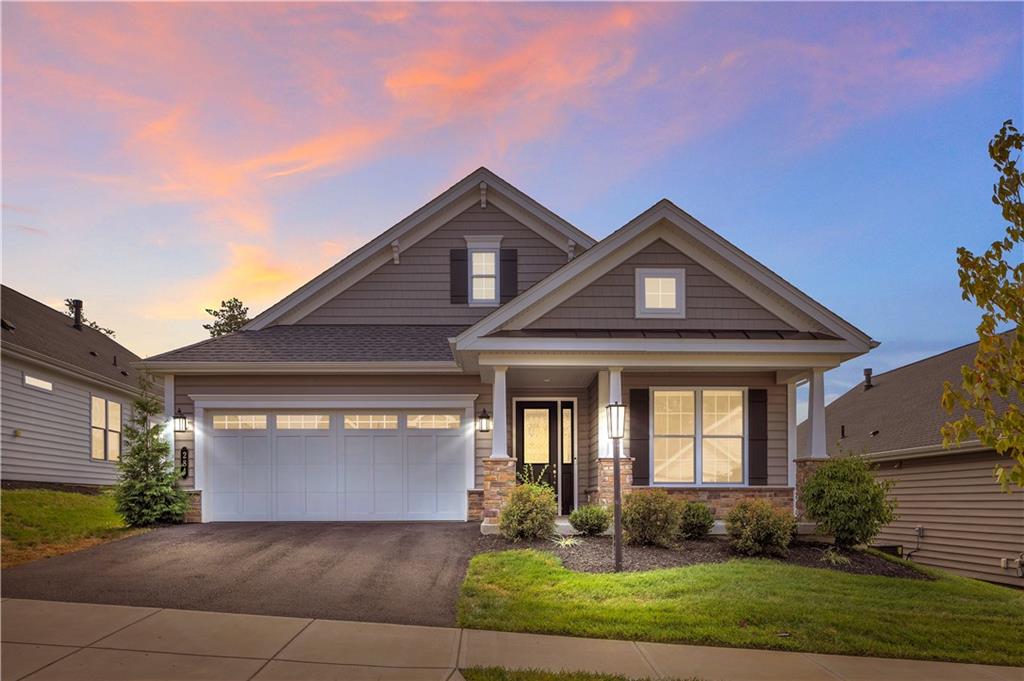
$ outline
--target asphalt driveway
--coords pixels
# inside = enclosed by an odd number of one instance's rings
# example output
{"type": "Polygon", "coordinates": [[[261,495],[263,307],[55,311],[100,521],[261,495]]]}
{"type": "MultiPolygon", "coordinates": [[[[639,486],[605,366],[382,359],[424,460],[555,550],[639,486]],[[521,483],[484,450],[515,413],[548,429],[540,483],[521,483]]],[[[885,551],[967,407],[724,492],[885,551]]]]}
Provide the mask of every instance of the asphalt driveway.
{"type": "Polygon", "coordinates": [[[159,528],[142,535],[4,570],[0,587],[3,597],[145,606],[182,609],[443,626],[455,625],[455,601],[479,535],[479,523],[214,523],[159,528]]]}

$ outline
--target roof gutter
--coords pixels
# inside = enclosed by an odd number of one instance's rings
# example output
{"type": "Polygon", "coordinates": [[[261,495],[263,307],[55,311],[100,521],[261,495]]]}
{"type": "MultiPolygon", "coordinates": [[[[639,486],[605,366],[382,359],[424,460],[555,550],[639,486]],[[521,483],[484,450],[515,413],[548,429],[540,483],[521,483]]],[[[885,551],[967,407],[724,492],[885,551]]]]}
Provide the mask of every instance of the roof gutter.
{"type": "Polygon", "coordinates": [[[91,382],[112,390],[116,390],[137,397],[143,393],[138,387],[112,379],[70,363],[56,359],[42,353],[4,342],[0,347],[3,355],[28,362],[50,370],[70,378],[91,382]]]}
{"type": "Polygon", "coordinates": [[[453,361],[415,362],[228,362],[165,361],[139,361],[132,366],[158,374],[184,375],[189,374],[379,374],[385,373],[410,374],[462,373],[462,369],[453,361]]]}
{"type": "Polygon", "coordinates": [[[886,451],[864,454],[864,458],[873,461],[890,461],[923,458],[956,454],[966,454],[992,450],[992,448],[974,440],[945,448],[942,443],[895,450],[886,451]]]}

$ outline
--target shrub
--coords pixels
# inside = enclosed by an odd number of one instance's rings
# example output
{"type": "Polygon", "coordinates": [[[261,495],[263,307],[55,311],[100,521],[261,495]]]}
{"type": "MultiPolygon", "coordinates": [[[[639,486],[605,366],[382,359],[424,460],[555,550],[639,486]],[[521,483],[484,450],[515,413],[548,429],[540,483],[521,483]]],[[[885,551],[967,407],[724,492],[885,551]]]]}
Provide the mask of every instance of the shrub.
{"type": "Polygon", "coordinates": [[[785,556],[796,527],[796,521],[790,511],[774,508],[767,500],[761,499],[742,501],[734,507],[727,516],[726,521],[727,530],[732,540],[732,546],[739,553],[752,556],[763,555],[785,556]]]}
{"type": "Polygon", "coordinates": [[[678,534],[681,514],[681,503],[663,490],[633,491],[624,498],[622,510],[622,524],[625,540],[629,543],[638,545],[671,546],[678,534]]]}
{"type": "Polygon", "coordinates": [[[702,539],[709,534],[715,522],[714,515],[709,507],[703,503],[690,501],[682,507],[679,536],[684,539],[702,539]]]}
{"type": "Polygon", "coordinates": [[[557,513],[557,504],[554,490],[549,485],[533,484],[522,484],[513,488],[499,517],[499,531],[502,537],[511,541],[527,540],[549,537],[554,534],[554,526],[557,513]]]}
{"type": "Polygon", "coordinates": [[[808,517],[816,522],[819,533],[833,536],[837,546],[847,548],[860,544],[868,544],[875,538],[882,527],[895,519],[895,502],[886,498],[893,482],[875,480],[872,467],[862,456],[845,456],[825,460],[809,478],[802,489],[800,496],[808,517]]]}
{"type": "Polygon", "coordinates": [[[587,536],[594,536],[602,534],[609,528],[612,519],[610,511],[604,507],[596,505],[583,505],[572,511],[569,517],[570,525],[578,532],[587,536]]]}
{"type": "Polygon", "coordinates": [[[123,517],[126,524],[133,527],[149,526],[158,523],[176,523],[182,521],[187,508],[187,493],[177,486],[178,471],[170,457],[170,447],[164,435],[164,424],[155,417],[162,413],[161,405],[152,392],[152,382],[146,375],[140,379],[141,394],[133,402],[132,414],[124,430],[124,449],[118,463],[120,478],[114,491],[117,512],[123,517]]]}

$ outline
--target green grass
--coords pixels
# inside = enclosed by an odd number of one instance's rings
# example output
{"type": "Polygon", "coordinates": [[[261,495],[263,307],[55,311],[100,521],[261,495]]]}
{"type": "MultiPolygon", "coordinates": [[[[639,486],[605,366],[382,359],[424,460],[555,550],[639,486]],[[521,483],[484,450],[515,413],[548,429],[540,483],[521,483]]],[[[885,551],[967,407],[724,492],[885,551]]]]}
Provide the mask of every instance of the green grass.
{"type": "MultiPolygon", "coordinates": [[[[629,681],[629,677],[619,675],[597,674],[582,672],[550,672],[538,670],[511,670],[491,667],[493,668],[472,668],[459,670],[467,681],[629,681]]],[[[694,678],[687,681],[701,681],[694,678]]]]}
{"type": "Polygon", "coordinates": [[[928,570],[938,579],[931,581],[859,575],[753,559],[626,574],[592,574],[567,571],[553,555],[529,549],[479,554],[472,559],[457,607],[460,627],[621,639],[982,663],[1024,666],[1024,627],[1020,626],[1020,613],[1024,612],[1024,592],[928,570]]]}
{"type": "Polygon", "coordinates": [[[8,567],[37,559],[66,553],[134,534],[139,531],[127,528],[115,510],[115,503],[111,493],[92,495],[37,489],[0,490],[2,553],[2,567],[8,567]]]}

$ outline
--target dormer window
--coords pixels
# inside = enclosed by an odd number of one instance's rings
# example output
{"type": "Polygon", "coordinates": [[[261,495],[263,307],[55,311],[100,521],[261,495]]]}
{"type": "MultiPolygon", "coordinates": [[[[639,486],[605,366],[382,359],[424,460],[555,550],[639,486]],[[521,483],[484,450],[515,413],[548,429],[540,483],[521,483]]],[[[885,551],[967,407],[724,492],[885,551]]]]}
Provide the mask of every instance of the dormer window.
{"type": "Polygon", "coordinates": [[[468,304],[473,305],[479,305],[483,306],[498,305],[500,300],[500,269],[499,265],[501,237],[488,236],[484,237],[476,237],[466,236],[468,256],[468,304]]]}
{"type": "Polygon", "coordinates": [[[635,273],[636,303],[636,318],[685,318],[685,270],[678,268],[638,268],[635,273]]]}

